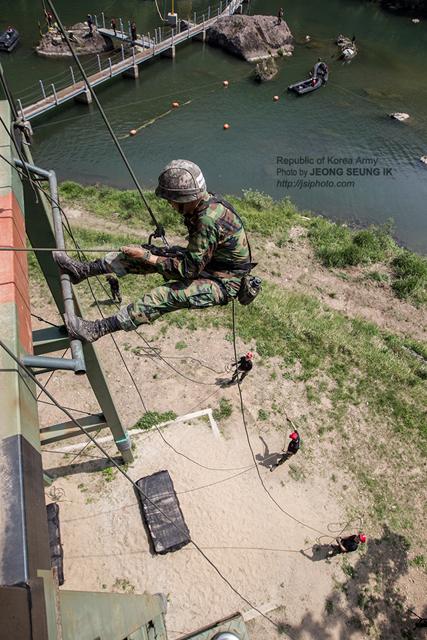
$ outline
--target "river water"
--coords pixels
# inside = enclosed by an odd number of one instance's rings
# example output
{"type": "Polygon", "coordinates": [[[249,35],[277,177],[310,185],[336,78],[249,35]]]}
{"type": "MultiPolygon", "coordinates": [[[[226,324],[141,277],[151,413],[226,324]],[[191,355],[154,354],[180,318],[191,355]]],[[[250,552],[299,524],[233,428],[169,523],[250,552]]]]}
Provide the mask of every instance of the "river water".
{"type": "MultiPolygon", "coordinates": [[[[413,24],[409,18],[391,15],[362,0],[305,0],[299,3],[276,0],[251,0],[250,13],[275,13],[283,3],[286,19],[297,41],[293,57],[279,60],[280,72],[274,81],[257,86],[251,79],[251,65],[201,43],[190,43],[178,47],[176,60],[157,59],[141,67],[138,81],[117,79],[96,91],[143,185],[152,188],[162,166],[172,158],[190,158],[202,166],[212,191],[240,194],[242,189],[256,189],[279,199],[289,196],[299,206],[335,219],[363,223],[384,223],[393,219],[396,236],[409,247],[427,254],[427,167],[418,159],[427,153],[427,23],[413,24]],[[305,77],[319,56],[330,64],[330,83],[319,91],[301,98],[287,93],[286,86],[305,77]],[[350,64],[339,63],[334,38],[340,33],[357,37],[360,53],[350,64]],[[386,117],[393,111],[409,112],[411,119],[403,124],[386,117]],[[179,110],[169,110],[173,99],[182,103],[179,110]],[[139,130],[134,138],[127,134],[133,127],[139,130]],[[312,37],[308,46],[303,40],[308,33],[312,37]],[[228,89],[222,88],[223,79],[230,81],[228,89]],[[229,131],[223,131],[223,123],[230,123],[229,131]],[[275,93],[281,97],[279,103],[272,100],[275,93]]],[[[35,133],[34,157],[39,164],[56,169],[60,178],[88,183],[103,182],[119,187],[131,187],[131,182],[95,107],[69,103],[50,115],[33,121],[35,133]]],[[[1,56],[14,95],[25,103],[40,97],[39,78],[60,86],[69,78],[69,61],[41,59],[32,51],[38,36],[38,21],[42,21],[41,4],[31,0],[0,0],[0,26],[15,25],[22,34],[21,45],[13,54],[1,56]]],[[[152,32],[160,23],[152,0],[92,0],[90,12],[135,20],[139,31],[152,32]]],[[[88,3],[83,0],[56,0],[56,6],[66,25],[82,20],[88,12],[88,3]]],[[[175,0],[180,15],[206,11],[209,0],[175,0]]],[[[89,70],[96,64],[93,58],[84,60],[89,70]]]]}

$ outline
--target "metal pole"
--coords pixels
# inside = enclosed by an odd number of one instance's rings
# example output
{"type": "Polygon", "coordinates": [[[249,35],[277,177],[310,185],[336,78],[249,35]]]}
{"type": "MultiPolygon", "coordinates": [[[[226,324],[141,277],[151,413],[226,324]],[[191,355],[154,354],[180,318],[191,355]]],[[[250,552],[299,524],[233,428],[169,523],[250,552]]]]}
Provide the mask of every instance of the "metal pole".
{"type": "Polygon", "coordinates": [[[100,57],[98,53],[97,56],[97,57],[99,69],[100,73],[102,71],[102,67],[100,57]]]}
{"type": "Polygon", "coordinates": [[[80,367],[81,362],[72,359],[44,356],[39,356],[27,355],[22,357],[22,362],[25,366],[37,368],[41,368],[51,370],[75,370],[76,366],[80,367]]]}
{"type": "Polygon", "coordinates": [[[70,69],[72,80],[73,85],[77,84],[75,82],[75,78],[74,71],[72,67],[73,66],[70,66],[70,69]]]}
{"type": "MultiPolygon", "coordinates": [[[[30,172],[35,174],[48,180],[50,189],[52,218],[56,242],[56,246],[58,250],[65,251],[65,244],[63,232],[62,220],[58,202],[58,188],[56,174],[53,170],[48,171],[27,163],[24,164],[30,172]]],[[[70,316],[75,315],[75,311],[73,293],[69,274],[60,273],[60,281],[65,313],[70,316]]],[[[81,340],[70,340],[70,346],[72,357],[76,361],[76,365],[74,369],[77,374],[82,374],[86,372],[86,367],[84,359],[82,344],[81,340]]],[[[15,160],[15,164],[20,167],[24,166],[20,160],[15,160]]]]}
{"type": "Polygon", "coordinates": [[[98,19],[96,13],[94,17],[95,19],[95,23],[97,30],[98,28],[98,19]]]}
{"type": "Polygon", "coordinates": [[[51,85],[52,88],[55,101],[56,106],[58,103],[58,101],[56,92],[53,82],[51,85]]]}
{"type": "Polygon", "coordinates": [[[121,45],[122,61],[126,60],[125,59],[124,45],[122,43],[121,45]]]}
{"type": "Polygon", "coordinates": [[[220,2],[220,13],[222,13],[222,0],[220,2]]]}
{"type": "Polygon", "coordinates": [[[197,22],[197,16],[196,12],[194,12],[193,21],[193,22],[196,26],[197,22]]]}
{"type": "Polygon", "coordinates": [[[122,18],[119,18],[119,22],[121,29],[122,36],[124,39],[124,28],[122,20],[122,18]]]}
{"type": "Polygon", "coordinates": [[[101,14],[102,18],[103,27],[105,30],[105,15],[103,11],[101,14]]]}
{"type": "Polygon", "coordinates": [[[112,65],[111,58],[108,58],[110,73],[110,77],[112,77],[112,65]]]}
{"type": "Polygon", "coordinates": [[[42,93],[44,99],[46,99],[46,94],[43,82],[42,80],[39,80],[40,85],[42,93]]]}
{"type": "Polygon", "coordinates": [[[211,9],[210,4],[208,7],[208,20],[210,19],[211,9]]]}
{"type": "Polygon", "coordinates": [[[136,63],[135,56],[135,49],[136,48],[132,47],[132,51],[133,65],[137,64],[136,63]]]}
{"type": "Polygon", "coordinates": [[[21,100],[19,99],[17,100],[19,107],[20,112],[21,110],[21,115],[23,119],[24,117],[24,112],[21,100]]]}

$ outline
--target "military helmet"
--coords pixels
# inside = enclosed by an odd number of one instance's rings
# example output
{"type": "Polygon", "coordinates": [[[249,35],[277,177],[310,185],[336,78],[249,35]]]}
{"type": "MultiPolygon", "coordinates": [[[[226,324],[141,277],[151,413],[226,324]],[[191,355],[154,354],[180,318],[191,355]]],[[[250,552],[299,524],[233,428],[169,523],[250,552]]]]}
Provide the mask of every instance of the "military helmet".
{"type": "Polygon", "coordinates": [[[206,183],[201,169],[193,162],[186,160],[178,159],[171,162],[165,166],[159,177],[158,186],[155,192],[157,196],[173,202],[182,203],[186,203],[193,202],[201,198],[206,190],[206,183]]]}

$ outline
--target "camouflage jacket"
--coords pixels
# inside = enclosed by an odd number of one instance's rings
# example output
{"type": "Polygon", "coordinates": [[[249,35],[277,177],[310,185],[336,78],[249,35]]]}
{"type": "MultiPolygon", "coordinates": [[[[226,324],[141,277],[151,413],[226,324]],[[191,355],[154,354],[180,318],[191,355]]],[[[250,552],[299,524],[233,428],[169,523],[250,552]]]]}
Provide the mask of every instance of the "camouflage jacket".
{"type": "Polygon", "coordinates": [[[170,257],[160,256],[155,268],[167,278],[192,279],[213,276],[224,280],[240,278],[250,268],[250,253],[247,237],[241,221],[237,215],[206,193],[197,209],[192,214],[185,216],[184,221],[189,233],[189,240],[187,248],[180,254],[170,257]]]}

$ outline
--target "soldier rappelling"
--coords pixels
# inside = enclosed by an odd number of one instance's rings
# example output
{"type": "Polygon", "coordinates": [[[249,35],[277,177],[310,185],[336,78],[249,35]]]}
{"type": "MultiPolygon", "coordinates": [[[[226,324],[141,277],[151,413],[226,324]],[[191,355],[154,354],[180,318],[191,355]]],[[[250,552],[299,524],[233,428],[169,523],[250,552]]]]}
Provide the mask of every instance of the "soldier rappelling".
{"type": "Polygon", "coordinates": [[[69,274],[72,282],[76,284],[91,276],[113,273],[120,278],[130,273],[143,275],[157,273],[164,275],[165,283],[153,289],[134,302],[123,307],[112,317],[91,321],[74,316],[64,318],[71,338],[92,342],[107,334],[120,330],[131,331],[143,324],[151,323],[164,314],[183,308],[201,309],[217,305],[225,305],[236,297],[243,305],[251,302],[260,290],[260,280],[249,275],[252,266],[250,247],[242,221],[232,205],[220,198],[208,193],[204,177],[199,167],[191,161],[175,160],[166,166],[160,175],[156,195],[167,200],[182,216],[189,233],[188,246],[168,249],[147,245],[122,247],[120,251],[107,254],[104,258],[90,262],[82,262],[72,259],[64,252],[54,252],[54,259],[63,272],[69,274]]]}

